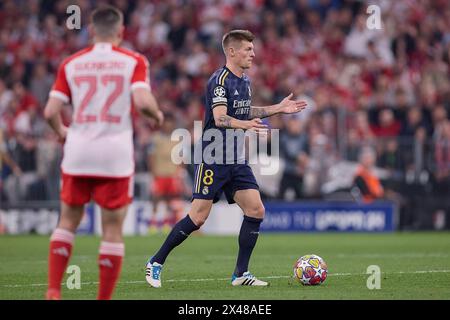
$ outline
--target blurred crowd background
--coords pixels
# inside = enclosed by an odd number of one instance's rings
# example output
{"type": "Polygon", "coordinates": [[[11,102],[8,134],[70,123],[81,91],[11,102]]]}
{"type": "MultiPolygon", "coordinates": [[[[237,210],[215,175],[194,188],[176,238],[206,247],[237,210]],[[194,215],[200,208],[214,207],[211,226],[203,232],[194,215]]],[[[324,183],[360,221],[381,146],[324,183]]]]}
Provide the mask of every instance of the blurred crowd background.
{"type": "MultiPolygon", "coordinates": [[[[175,0],[153,1],[130,0],[98,1],[2,0],[0,4],[0,149],[2,153],[0,189],[2,206],[12,206],[33,201],[58,201],[59,171],[62,149],[43,119],[42,112],[58,66],[64,58],[89,44],[88,24],[89,12],[102,3],[113,4],[123,11],[126,25],[123,46],[139,51],[149,58],[152,89],[165,113],[174,116],[174,128],[193,128],[194,121],[203,119],[205,85],[210,75],[225,63],[220,41],[224,33],[235,28],[251,30],[256,36],[254,43],[256,56],[253,66],[248,72],[252,82],[252,105],[270,105],[278,102],[292,91],[297,99],[307,99],[308,109],[297,116],[278,116],[268,119],[271,128],[280,128],[280,149],[283,162],[283,169],[274,188],[271,180],[260,180],[264,198],[279,200],[330,199],[343,192],[352,197],[352,181],[347,174],[364,148],[371,148],[376,156],[375,163],[386,192],[384,196],[396,202],[401,209],[401,228],[419,228],[450,208],[450,3],[446,0],[353,1],[349,0],[175,0]],[[66,27],[67,7],[76,3],[81,9],[81,30],[70,30],[66,27]],[[381,29],[367,29],[367,5],[376,4],[381,10],[381,29]]],[[[135,117],[136,170],[136,198],[149,199],[148,187],[151,177],[148,166],[154,132],[146,119],[135,117]]],[[[187,166],[184,177],[187,199],[192,169],[187,166]]],[[[70,124],[71,110],[70,106],[64,110],[64,121],[70,124]]]]}

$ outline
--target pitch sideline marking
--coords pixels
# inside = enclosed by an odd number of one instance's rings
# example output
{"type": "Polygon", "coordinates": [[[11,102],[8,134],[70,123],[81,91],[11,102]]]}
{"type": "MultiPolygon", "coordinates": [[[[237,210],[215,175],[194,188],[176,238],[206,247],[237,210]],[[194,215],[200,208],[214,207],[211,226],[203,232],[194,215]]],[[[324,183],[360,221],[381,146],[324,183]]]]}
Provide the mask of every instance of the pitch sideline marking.
{"type": "MultiPolygon", "coordinates": [[[[163,282],[195,282],[218,281],[226,281],[231,279],[229,278],[206,278],[202,279],[168,279],[163,282]]],[[[408,272],[406,271],[382,273],[383,274],[414,274],[437,273],[450,273],[450,270],[424,270],[420,271],[412,271],[408,272]]],[[[30,284],[8,285],[1,285],[1,287],[10,288],[22,287],[26,287],[47,286],[47,284],[41,284],[30,284]]],[[[366,273],[336,273],[332,274],[328,274],[328,276],[353,276],[366,275],[366,273]]],[[[261,279],[273,279],[292,278],[292,276],[268,276],[264,277],[261,277],[261,279]]],[[[126,281],[122,282],[118,282],[118,284],[133,284],[146,283],[146,281],[126,281]]],[[[81,285],[95,285],[100,282],[82,282],[81,285]]]]}

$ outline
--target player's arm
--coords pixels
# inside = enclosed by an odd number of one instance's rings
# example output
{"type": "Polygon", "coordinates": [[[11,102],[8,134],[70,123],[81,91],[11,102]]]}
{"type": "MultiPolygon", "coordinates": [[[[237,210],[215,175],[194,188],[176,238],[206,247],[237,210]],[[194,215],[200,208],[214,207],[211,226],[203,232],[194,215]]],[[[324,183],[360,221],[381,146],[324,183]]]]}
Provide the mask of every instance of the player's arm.
{"type": "Polygon", "coordinates": [[[268,126],[262,123],[261,119],[257,118],[250,120],[240,120],[227,115],[227,109],[226,105],[219,105],[214,107],[213,112],[214,119],[215,121],[215,125],[220,128],[227,128],[248,130],[251,129],[258,131],[261,129],[266,129],[268,126]]]}
{"type": "Polygon", "coordinates": [[[132,77],[131,82],[132,96],[133,102],[136,107],[144,116],[155,119],[159,127],[162,123],[164,118],[162,112],[159,108],[157,101],[151,90],[149,78],[149,63],[146,57],[142,55],[138,55],[136,61],[137,61],[132,77]]]}
{"type": "Polygon", "coordinates": [[[270,117],[271,116],[279,113],[283,113],[287,114],[299,112],[306,108],[307,105],[305,101],[297,101],[291,100],[293,95],[292,93],[286,97],[279,103],[274,105],[266,106],[251,106],[249,115],[249,119],[270,117]]]}
{"type": "Polygon", "coordinates": [[[71,97],[71,93],[69,85],[67,79],[65,69],[66,62],[64,60],[59,67],[57,73],[55,81],[49,94],[49,98],[44,109],[44,117],[47,122],[57,135],[61,142],[65,141],[67,133],[67,127],[63,123],[61,117],[61,110],[65,103],[69,103],[71,97]]]}
{"type": "Polygon", "coordinates": [[[63,141],[65,140],[67,133],[67,127],[63,123],[61,117],[61,110],[64,104],[64,101],[56,97],[50,96],[45,107],[44,112],[44,117],[47,122],[57,135],[60,140],[63,141]]]}
{"type": "Polygon", "coordinates": [[[145,116],[156,120],[158,127],[162,124],[164,118],[161,110],[160,110],[156,99],[149,89],[145,88],[137,88],[132,91],[133,102],[137,109],[145,116]]]}
{"type": "Polygon", "coordinates": [[[16,176],[21,176],[22,172],[20,168],[17,164],[9,155],[7,151],[6,143],[3,142],[3,139],[1,129],[0,132],[0,161],[2,161],[8,165],[16,176]]]}

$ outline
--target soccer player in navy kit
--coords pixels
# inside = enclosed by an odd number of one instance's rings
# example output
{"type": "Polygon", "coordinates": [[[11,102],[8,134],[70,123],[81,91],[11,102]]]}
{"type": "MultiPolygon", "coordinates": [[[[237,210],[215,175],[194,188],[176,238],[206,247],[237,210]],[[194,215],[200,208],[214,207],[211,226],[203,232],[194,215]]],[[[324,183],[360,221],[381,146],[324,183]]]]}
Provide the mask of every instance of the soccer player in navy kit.
{"type": "MultiPolygon", "coordinates": [[[[277,104],[263,107],[256,107],[251,105],[251,95],[250,80],[243,72],[250,67],[255,56],[253,44],[254,35],[250,31],[244,30],[234,30],[224,35],[222,42],[223,49],[226,57],[226,65],[215,72],[209,80],[207,86],[205,122],[202,141],[203,157],[202,163],[196,165],[194,186],[191,209],[187,216],[176,224],[157,253],[150,258],[146,265],[146,280],[152,287],[161,287],[161,275],[162,267],[168,255],[172,249],[180,244],[194,231],[199,229],[209,216],[213,203],[217,202],[223,191],[229,203],[237,203],[242,210],[244,215],[239,235],[239,249],[236,266],[231,279],[231,285],[268,286],[267,282],[258,279],[249,272],[248,267],[251,254],[258,238],[260,225],[263,220],[265,211],[259,192],[258,185],[250,167],[246,163],[243,150],[238,145],[234,145],[231,154],[226,147],[227,143],[234,143],[235,138],[227,139],[226,130],[233,129],[251,130],[261,134],[267,131],[267,127],[260,119],[279,113],[298,113],[306,107],[306,102],[291,100],[292,93],[277,104]],[[217,143],[204,138],[209,129],[222,132],[223,156],[215,154],[205,158],[205,152],[212,142],[217,143]]],[[[214,150],[220,153],[221,147],[214,150]]]]}

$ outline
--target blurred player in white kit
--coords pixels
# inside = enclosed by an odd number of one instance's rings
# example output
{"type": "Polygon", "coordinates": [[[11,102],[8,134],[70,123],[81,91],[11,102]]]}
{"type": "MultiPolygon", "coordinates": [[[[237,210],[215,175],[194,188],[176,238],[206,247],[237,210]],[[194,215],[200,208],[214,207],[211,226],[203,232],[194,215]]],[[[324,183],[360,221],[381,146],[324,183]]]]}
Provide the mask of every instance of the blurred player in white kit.
{"type": "Polygon", "coordinates": [[[163,115],[151,90],[149,79],[149,62],[143,55],[119,47],[124,29],[122,12],[111,6],[104,6],[92,12],[90,29],[94,44],[68,57],[61,63],[44,112],[46,119],[61,140],[65,141],[62,165],[61,206],[60,220],[50,239],[50,246],[48,263],[48,287],[45,299],[61,299],[61,281],[70,258],[76,230],[80,223],[84,210],[84,205],[93,199],[102,209],[102,239],[99,250],[99,286],[97,299],[111,299],[115,286],[120,274],[124,250],[122,228],[128,206],[132,199],[134,166],[132,117],[131,116],[132,104],[144,115],[155,120],[157,127],[163,123],[163,115]],[[71,124],[68,128],[63,125],[60,115],[61,108],[68,102],[73,106],[73,118],[71,124]]]}

